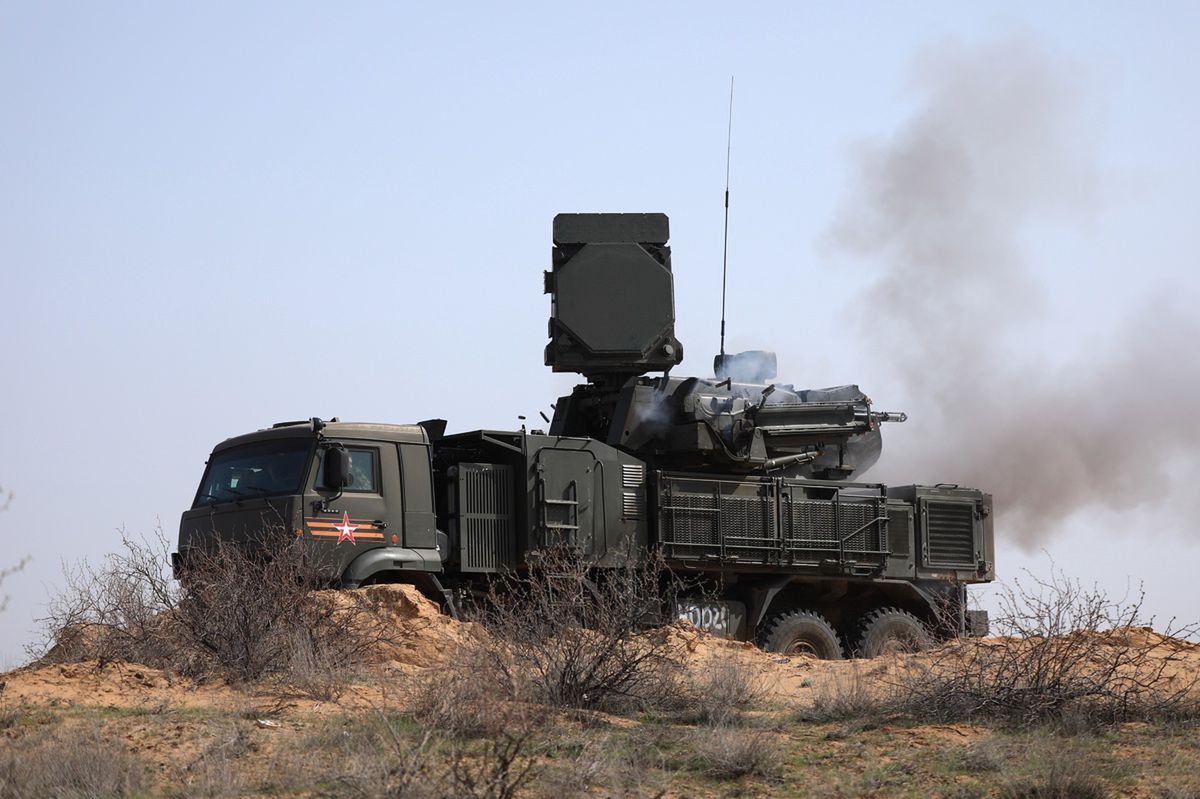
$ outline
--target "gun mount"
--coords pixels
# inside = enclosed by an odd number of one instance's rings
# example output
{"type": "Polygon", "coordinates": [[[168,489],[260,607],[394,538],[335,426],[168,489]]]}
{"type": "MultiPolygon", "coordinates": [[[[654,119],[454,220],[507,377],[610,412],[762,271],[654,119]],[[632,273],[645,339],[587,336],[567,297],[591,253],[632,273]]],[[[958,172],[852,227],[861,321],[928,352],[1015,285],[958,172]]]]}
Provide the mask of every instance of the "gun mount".
{"type": "Polygon", "coordinates": [[[546,361],[556,371],[578,371],[590,380],[556,403],[550,434],[596,438],[663,467],[738,473],[773,472],[788,476],[846,479],[862,472],[877,460],[882,448],[879,423],[905,420],[904,413],[872,412],[870,399],[855,385],[803,390],[775,382],[775,353],[758,351],[716,356],[713,379],[671,377],[668,371],[682,360],[682,347],[674,335],[674,311],[667,217],[662,214],[561,214],[554,219],[554,270],[546,274],[546,291],[553,296],[546,361]],[[645,377],[646,372],[665,371],[663,377],[645,377]]]}

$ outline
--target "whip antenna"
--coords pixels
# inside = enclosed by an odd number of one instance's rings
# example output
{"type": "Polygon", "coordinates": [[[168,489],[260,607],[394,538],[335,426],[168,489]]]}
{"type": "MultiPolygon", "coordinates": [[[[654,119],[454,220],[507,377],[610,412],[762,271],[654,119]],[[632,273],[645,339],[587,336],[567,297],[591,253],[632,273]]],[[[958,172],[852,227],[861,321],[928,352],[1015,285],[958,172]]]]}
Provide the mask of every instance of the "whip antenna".
{"type": "Polygon", "coordinates": [[[722,290],[720,336],[720,355],[725,356],[726,301],[727,268],[728,252],[728,228],[729,216],[731,144],[733,97],[733,77],[731,75],[727,138],[726,180],[724,198],[724,234],[722,280],[722,290]]]}

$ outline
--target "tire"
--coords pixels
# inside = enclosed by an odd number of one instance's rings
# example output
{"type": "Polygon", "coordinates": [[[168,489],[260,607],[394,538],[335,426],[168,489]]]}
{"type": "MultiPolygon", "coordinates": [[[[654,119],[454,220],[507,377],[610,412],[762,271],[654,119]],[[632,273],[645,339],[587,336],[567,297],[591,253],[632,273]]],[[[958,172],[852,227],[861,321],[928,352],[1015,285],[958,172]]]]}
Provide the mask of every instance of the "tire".
{"type": "Polygon", "coordinates": [[[906,611],[891,606],[869,612],[859,622],[856,640],[856,656],[863,658],[872,658],[885,654],[919,652],[930,648],[933,644],[933,639],[926,627],[917,617],[906,611]]]}
{"type": "Polygon", "coordinates": [[[761,638],[761,645],[766,651],[792,655],[801,655],[823,660],[840,660],[844,657],[842,645],[838,635],[826,619],[813,611],[796,610],[781,614],[773,618],[761,638]]]}

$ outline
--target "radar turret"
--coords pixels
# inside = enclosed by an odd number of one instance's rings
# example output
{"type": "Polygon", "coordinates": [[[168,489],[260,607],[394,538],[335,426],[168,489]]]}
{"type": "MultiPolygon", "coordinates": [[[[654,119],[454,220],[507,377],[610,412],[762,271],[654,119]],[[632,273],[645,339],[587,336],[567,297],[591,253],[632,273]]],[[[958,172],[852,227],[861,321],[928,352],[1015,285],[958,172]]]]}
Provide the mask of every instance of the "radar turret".
{"type": "Polygon", "coordinates": [[[716,356],[713,378],[671,377],[669,371],[682,360],[682,346],[674,335],[674,310],[668,222],[665,214],[559,214],[554,221],[553,271],[546,273],[546,290],[553,297],[545,362],[556,371],[576,371],[589,379],[557,402],[550,434],[593,437],[635,454],[660,467],[732,473],[768,473],[841,480],[861,473],[878,459],[881,449],[880,422],[905,420],[904,414],[872,412],[870,399],[855,385],[803,390],[776,382],[776,355],[769,351],[754,351],[716,356]],[[661,377],[646,377],[646,373],[664,371],[661,377]]]}

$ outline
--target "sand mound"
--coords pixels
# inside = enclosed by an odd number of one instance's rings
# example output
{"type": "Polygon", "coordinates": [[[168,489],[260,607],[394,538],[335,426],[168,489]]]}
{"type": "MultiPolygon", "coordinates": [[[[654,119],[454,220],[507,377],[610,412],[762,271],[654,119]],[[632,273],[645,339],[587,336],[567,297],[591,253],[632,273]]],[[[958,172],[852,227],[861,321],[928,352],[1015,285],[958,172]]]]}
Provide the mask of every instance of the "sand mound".
{"type": "Polygon", "coordinates": [[[458,621],[442,613],[437,605],[412,585],[384,584],[347,591],[323,591],[316,594],[317,600],[331,602],[339,607],[359,614],[356,624],[359,633],[374,640],[367,657],[372,662],[419,666],[436,665],[464,643],[482,633],[476,625],[458,621]]]}
{"type": "Polygon", "coordinates": [[[61,663],[27,666],[3,675],[3,696],[6,701],[18,704],[58,707],[87,705],[119,709],[141,708],[152,709],[159,706],[194,707],[208,707],[232,701],[237,695],[223,684],[198,684],[193,681],[171,677],[162,670],[126,663],[103,663],[94,660],[74,663],[61,663]]]}
{"type": "MultiPolygon", "coordinates": [[[[748,643],[719,638],[681,621],[646,633],[647,638],[667,645],[698,685],[731,664],[745,669],[762,689],[782,700],[806,702],[821,694],[840,693],[865,685],[870,690],[881,690],[956,661],[993,658],[992,651],[1020,652],[1040,641],[996,638],[949,642],[927,653],[886,655],[869,661],[824,661],[765,652],[748,643]]],[[[184,707],[210,706],[230,701],[240,694],[219,683],[199,683],[172,676],[161,670],[129,663],[96,661],[60,662],[87,658],[87,643],[105,632],[92,625],[72,630],[54,653],[59,659],[50,658],[0,677],[5,701],[52,706],[88,705],[118,708],[153,707],[164,703],[184,707]]],[[[456,657],[462,647],[487,635],[477,624],[455,621],[412,585],[377,585],[350,591],[322,591],[314,597],[352,614],[354,628],[371,642],[365,653],[366,662],[403,674],[436,667],[456,657]]],[[[1200,671],[1200,646],[1141,627],[1100,633],[1075,633],[1056,642],[1086,639],[1089,653],[1116,647],[1135,650],[1164,663],[1163,673],[1173,681],[1191,679],[1200,671]]]]}

